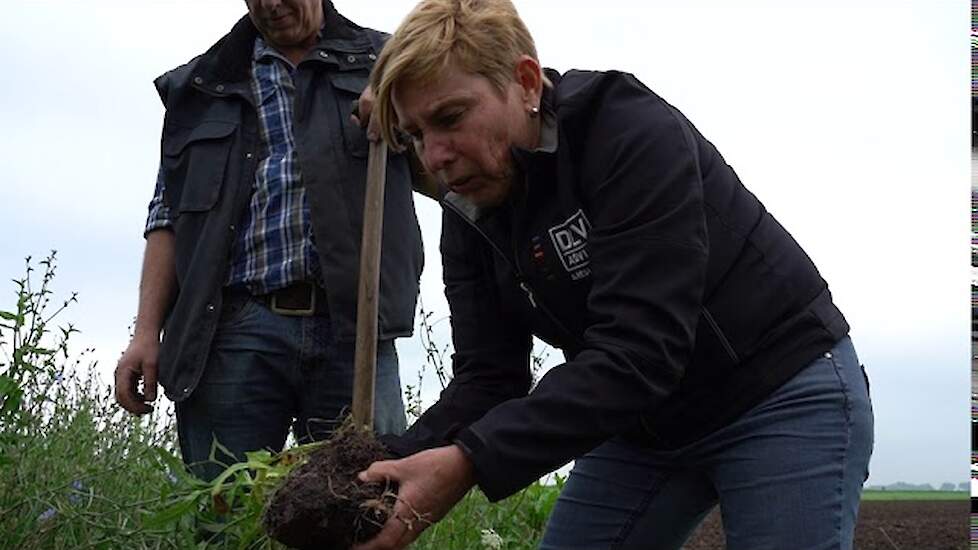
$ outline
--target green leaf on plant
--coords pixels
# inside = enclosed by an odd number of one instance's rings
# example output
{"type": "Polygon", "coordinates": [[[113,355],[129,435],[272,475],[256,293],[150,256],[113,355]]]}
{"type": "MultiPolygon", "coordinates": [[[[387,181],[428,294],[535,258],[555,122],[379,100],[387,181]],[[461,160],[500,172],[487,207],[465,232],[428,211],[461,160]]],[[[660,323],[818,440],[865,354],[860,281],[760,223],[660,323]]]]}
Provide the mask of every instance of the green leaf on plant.
{"type": "Polygon", "coordinates": [[[211,494],[215,496],[221,493],[224,483],[230,478],[240,471],[249,469],[256,469],[258,470],[270,468],[267,464],[256,462],[241,462],[233,465],[224,470],[212,483],[211,494]]]}
{"type": "Polygon", "coordinates": [[[0,396],[5,396],[9,394],[14,390],[19,389],[17,382],[12,378],[6,375],[0,375],[0,396]]]}
{"type": "Polygon", "coordinates": [[[187,472],[186,468],[182,462],[170,452],[160,447],[153,448],[157,456],[166,467],[172,475],[176,477],[179,481],[191,486],[203,487],[209,485],[204,482],[194,477],[187,472]]]}
{"type": "Polygon", "coordinates": [[[235,455],[226,447],[219,442],[215,437],[212,442],[212,444],[209,455],[209,460],[212,462],[222,462],[217,459],[217,451],[221,451],[226,457],[234,457],[235,455]]]}
{"type": "Polygon", "coordinates": [[[196,509],[197,499],[203,492],[198,490],[168,505],[162,509],[154,513],[149,514],[143,521],[143,526],[149,529],[157,529],[162,528],[177,522],[183,516],[193,513],[196,509]]]}
{"type": "Polygon", "coordinates": [[[246,459],[249,462],[255,462],[270,463],[272,456],[271,452],[263,449],[263,450],[248,452],[245,453],[246,459]]]}
{"type": "Polygon", "coordinates": [[[2,406],[0,406],[0,414],[5,415],[19,409],[21,402],[22,402],[23,392],[19,387],[15,387],[0,395],[0,402],[2,402],[2,406]]]}
{"type": "Polygon", "coordinates": [[[247,550],[254,547],[255,541],[264,535],[261,524],[258,520],[249,524],[241,534],[239,544],[238,546],[239,550],[247,550]]]}

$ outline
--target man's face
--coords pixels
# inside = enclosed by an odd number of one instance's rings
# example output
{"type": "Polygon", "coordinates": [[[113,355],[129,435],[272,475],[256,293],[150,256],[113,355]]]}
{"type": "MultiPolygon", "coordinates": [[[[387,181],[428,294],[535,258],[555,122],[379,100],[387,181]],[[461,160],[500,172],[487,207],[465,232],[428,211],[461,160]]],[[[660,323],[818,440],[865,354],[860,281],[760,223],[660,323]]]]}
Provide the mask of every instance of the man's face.
{"type": "Polygon", "coordinates": [[[313,42],[322,25],[323,13],[321,0],[246,0],[251,19],[268,44],[278,50],[308,46],[313,42]]]}

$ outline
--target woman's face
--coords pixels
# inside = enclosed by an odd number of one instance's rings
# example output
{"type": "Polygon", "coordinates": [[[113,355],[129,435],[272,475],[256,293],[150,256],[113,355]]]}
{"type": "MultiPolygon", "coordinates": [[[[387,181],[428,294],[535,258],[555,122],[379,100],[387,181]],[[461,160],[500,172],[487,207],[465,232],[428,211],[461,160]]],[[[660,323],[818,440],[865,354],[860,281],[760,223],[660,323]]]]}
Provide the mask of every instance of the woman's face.
{"type": "Polygon", "coordinates": [[[538,98],[515,80],[509,83],[502,93],[485,77],[449,66],[437,80],[423,83],[409,82],[396,86],[392,98],[400,129],[411,137],[416,151],[426,170],[451,190],[461,195],[477,206],[495,206],[501,204],[509,193],[512,185],[512,167],[511,146],[533,148],[538,138],[539,128],[529,116],[529,107],[538,105],[538,98]]]}

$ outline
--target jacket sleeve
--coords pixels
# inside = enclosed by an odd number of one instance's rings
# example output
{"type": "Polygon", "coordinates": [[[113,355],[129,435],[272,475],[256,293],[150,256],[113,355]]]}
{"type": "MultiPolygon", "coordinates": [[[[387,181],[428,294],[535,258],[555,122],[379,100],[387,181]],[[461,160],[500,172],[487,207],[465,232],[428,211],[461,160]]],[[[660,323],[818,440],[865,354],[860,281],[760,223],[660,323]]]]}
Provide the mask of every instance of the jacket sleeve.
{"type": "Polygon", "coordinates": [[[441,247],[446,297],[450,308],[454,353],[452,359],[453,377],[438,399],[403,436],[380,438],[393,454],[404,456],[424,449],[450,444],[458,431],[478,419],[495,406],[510,399],[525,396],[531,385],[529,362],[532,341],[529,329],[521,322],[506,314],[493,277],[492,256],[479,236],[454,214],[446,211],[443,216],[441,247]]]}
{"type": "Polygon", "coordinates": [[[583,349],[568,362],[549,370],[529,396],[504,402],[456,436],[473,461],[478,483],[490,500],[502,499],[615,435],[638,429],[639,414],[651,412],[676,389],[691,355],[702,296],[708,252],[701,177],[694,138],[681,115],[629,75],[608,74],[594,83],[586,104],[567,107],[593,114],[578,126],[559,127],[561,132],[585,132],[562,142],[583,143],[586,149],[560,158],[580,158],[580,196],[592,224],[589,245],[592,286],[588,296],[583,349]]]}

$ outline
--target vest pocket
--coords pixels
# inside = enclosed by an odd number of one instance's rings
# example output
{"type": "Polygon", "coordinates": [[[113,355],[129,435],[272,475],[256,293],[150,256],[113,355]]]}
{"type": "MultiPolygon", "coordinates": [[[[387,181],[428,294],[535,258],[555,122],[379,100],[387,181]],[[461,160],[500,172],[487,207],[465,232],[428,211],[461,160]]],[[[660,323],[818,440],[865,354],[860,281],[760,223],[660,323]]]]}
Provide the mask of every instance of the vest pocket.
{"type": "Polygon", "coordinates": [[[368,155],[369,142],[366,137],[366,130],[357,126],[350,118],[353,107],[353,102],[359,99],[360,95],[367,85],[369,78],[367,74],[361,71],[337,71],[329,74],[329,79],[334,89],[338,111],[339,125],[343,134],[344,143],[348,152],[355,157],[364,158],[368,155]]]}
{"type": "Polygon", "coordinates": [[[228,160],[232,137],[237,125],[227,122],[207,121],[191,127],[167,124],[164,129],[161,163],[165,188],[164,201],[174,212],[192,212],[207,211],[214,207],[219,197],[228,160]]]}

